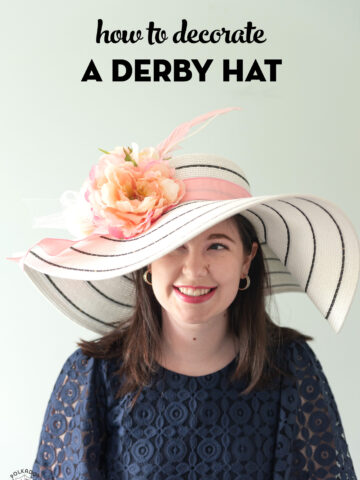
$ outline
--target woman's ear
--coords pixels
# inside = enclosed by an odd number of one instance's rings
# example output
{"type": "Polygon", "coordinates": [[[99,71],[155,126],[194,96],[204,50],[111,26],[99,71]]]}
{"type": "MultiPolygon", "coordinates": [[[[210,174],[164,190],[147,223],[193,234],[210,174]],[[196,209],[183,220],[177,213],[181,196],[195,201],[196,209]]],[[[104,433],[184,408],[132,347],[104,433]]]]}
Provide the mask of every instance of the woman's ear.
{"type": "Polygon", "coordinates": [[[258,244],[257,242],[253,242],[250,254],[247,256],[245,261],[243,265],[243,274],[245,278],[248,274],[250,267],[252,261],[256,254],[258,250],[258,244]]]}
{"type": "Polygon", "coordinates": [[[250,254],[251,258],[251,262],[252,261],[256,254],[258,250],[259,245],[258,244],[257,242],[253,242],[252,245],[252,249],[250,254]]]}

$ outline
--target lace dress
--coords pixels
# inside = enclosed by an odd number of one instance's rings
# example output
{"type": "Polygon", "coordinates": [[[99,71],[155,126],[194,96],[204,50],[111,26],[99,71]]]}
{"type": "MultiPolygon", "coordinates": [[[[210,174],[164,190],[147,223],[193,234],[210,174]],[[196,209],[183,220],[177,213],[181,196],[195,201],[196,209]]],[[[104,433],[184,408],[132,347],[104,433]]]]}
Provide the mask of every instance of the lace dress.
{"type": "Polygon", "coordinates": [[[284,351],[284,359],[295,378],[283,376],[273,388],[239,396],[239,392],[245,387],[242,380],[230,384],[228,377],[235,364],[235,358],[229,365],[212,374],[195,377],[176,373],[159,366],[159,370],[148,387],[144,388],[132,410],[127,408],[131,395],[115,400],[119,382],[112,374],[117,367],[114,361],[89,359],[78,349],[67,360],[57,380],[46,411],[37,455],[33,470],[43,479],[119,480],[124,479],[141,480],[220,479],[263,480],[326,479],[356,480],[355,474],[335,401],[321,366],[314,353],[306,342],[297,341],[289,344],[284,351]]]}

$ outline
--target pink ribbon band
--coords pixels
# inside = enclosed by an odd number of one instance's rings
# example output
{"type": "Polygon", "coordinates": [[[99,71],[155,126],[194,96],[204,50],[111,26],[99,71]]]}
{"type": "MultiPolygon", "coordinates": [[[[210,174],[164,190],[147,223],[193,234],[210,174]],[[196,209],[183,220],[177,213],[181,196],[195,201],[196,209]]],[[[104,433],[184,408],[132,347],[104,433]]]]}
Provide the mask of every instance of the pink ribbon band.
{"type": "MultiPolygon", "coordinates": [[[[180,203],[195,200],[225,200],[239,198],[248,198],[252,196],[245,188],[226,180],[208,177],[197,177],[183,180],[186,187],[186,192],[180,203]]],[[[99,233],[94,233],[81,239],[73,240],[54,238],[44,238],[29,248],[23,256],[18,256],[8,257],[7,260],[12,260],[19,263],[22,269],[24,268],[24,262],[27,255],[35,246],[39,247],[50,256],[56,256],[61,254],[72,246],[84,241],[99,237],[99,233]]]]}
{"type": "Polygon", "coordinates": [[[223,200],[239,198],[247,198],[252,196],[245,188],[226,180],[208,177],[193,177],[195,178],[183,179],[186,187],[186,192],[181,201],[181,203],[193,200],[223,200]]]}

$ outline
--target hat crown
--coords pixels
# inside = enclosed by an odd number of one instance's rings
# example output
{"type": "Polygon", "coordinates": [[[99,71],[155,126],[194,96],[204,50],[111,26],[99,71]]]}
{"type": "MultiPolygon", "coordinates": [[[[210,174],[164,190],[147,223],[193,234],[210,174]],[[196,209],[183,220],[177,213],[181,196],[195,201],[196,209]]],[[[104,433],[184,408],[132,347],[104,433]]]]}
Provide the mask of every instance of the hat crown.
{"type": "Polygon", "coordinates": [[[169,165],[175,169],[177,178],[183,180],[194,178],[212,178],[233,183],[250,193],[250,184],[241,168],[235,163],[221,156],[208,154],[196,153],[198,154],[185,154],[174,157],[169,160],[169,165]]]}
{"type": "Polygon", "coordinates": [[[241,169],[235,163],[217,155],[201,154],[191,154],[175,157],[170,160],[170,166],[175,169],[175,175],[178,180],[182,181],[185,186],[185,194],[181,200],[181,204],[189,201],[208,200],[229,200],[239,198],[246,198],[251,196],[249,183],[241,169]]]}

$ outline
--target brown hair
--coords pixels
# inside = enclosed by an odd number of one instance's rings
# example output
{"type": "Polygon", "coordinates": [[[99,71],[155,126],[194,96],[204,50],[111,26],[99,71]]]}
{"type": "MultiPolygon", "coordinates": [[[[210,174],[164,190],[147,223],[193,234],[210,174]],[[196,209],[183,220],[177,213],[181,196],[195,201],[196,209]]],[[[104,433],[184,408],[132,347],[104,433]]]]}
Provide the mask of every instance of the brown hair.
{"type": "MultiPolygon", "coordinates": [[[[261,248],[259,248],[251,263],[249,274],[252,284],[247,290],[239,292],[228,309],[228,327],[238,346],[238,358],[236,368],[231,377],[231,381],[245,377],[248,385],[242,394],[249,394],[253,389],[267,388],[283,372],[278,366],[277,357],[283,345],[294,340],[311,340],[312,338],[290,328],[279,327],[272,321],[265,308],[265,291],[271,291],[261,248]]],[[[146,267],[132,273],[136,291],[136,303],[134,311],[128,322],[96,340],[79,342],[82,352],[90,357],[119,360],[119,368],[115,373],[123,380],[116,397],[137,391],[130,406],[134,405],[143,387],[149,384],[153,374],[157,372],[156,353],[161,350],[161,307],[156,299],[151,286],[144,282],[143,275],[146,267]]],[[[233,217],[241,237],[245,254],[250,254],[253,242],[259,243],[256,232],[252,224],[242,215],[238,214],[233,217]]]]}

